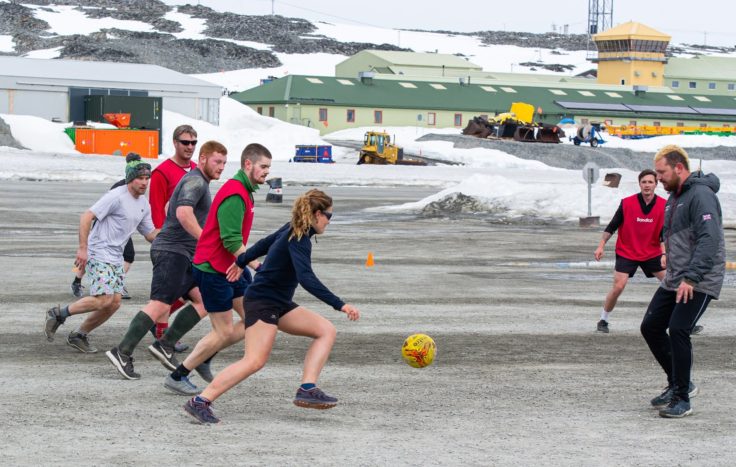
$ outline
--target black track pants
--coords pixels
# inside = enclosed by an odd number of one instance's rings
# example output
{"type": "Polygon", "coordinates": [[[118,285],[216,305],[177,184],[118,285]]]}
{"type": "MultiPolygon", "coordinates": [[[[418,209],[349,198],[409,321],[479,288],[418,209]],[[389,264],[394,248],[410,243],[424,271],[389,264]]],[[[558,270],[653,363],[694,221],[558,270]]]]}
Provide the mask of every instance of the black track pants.
{"type": "Polygon", "coordinates": [[[641,332],[655,358],[667,375],[669,385],[674,387],[674,393],[684,400],[689,402],[688,389],[693,358],[690,336],[692,330],[706,309],[712,297],[702,292],[694,292],[693,298],[686,303],[675,303],[676,293],[659,287],[655,293],[651,301],[641,324],[641,332]],[[669,336],[666,332],[669,327],[669,336]]]}

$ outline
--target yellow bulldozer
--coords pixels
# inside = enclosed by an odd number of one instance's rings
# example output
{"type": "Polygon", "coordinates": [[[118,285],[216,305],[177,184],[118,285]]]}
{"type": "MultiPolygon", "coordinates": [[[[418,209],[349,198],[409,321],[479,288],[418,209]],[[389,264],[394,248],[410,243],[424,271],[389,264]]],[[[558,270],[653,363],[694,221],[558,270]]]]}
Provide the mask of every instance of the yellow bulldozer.
{"type": "Polygon", "coordinates": [[[483,138],[500,139],[510,139],[525,142],[560,143],[560,137],[564,137],[564,131],[557,126],[537,123],[533,122],[535,109],[530,103],[513,102],[509,111],[488,119],[481,117],[473,118],[462,132],[464,134],[483,138]]]}
{"type": "Polygon", "coordinates": [[[365,133],[363,145],[360,150],[358,164],[381,164],[404,165],[428,165],[424,161],[412,159],[405,159],[403,155],[403,148],[392,144],[390,135],[384,132],[369,131],[365,133]]]}

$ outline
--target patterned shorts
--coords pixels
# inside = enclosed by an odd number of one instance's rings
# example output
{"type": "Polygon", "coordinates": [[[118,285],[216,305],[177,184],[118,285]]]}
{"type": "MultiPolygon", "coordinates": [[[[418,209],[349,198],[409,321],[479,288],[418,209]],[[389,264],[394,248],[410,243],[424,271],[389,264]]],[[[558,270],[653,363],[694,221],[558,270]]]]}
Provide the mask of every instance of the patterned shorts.
{"type": "Polygon", "coordinates": [[[122,294],[124,286],[124,270],[122,265],[115,265],[90,258],[87,263],[86,268],[86,275],[90,285],[89,292],[91,296],[122,294]]]}

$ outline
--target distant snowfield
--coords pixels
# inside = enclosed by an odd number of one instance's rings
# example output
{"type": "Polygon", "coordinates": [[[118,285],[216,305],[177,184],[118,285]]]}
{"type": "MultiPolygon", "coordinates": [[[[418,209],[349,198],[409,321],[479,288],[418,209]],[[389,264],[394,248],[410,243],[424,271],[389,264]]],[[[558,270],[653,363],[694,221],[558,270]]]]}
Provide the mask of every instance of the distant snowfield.
{"type": "MultiPolygon", "coordinates": [[[[232,176],[238,168],[240,152],[247,143],[258,142],[269,148],[274,158],[271,177],[282,177],[287,189],[301,190],[303,185],[332,186],[340,185],[385,186],[418,185],[436,187],[437,193],[422,200],[380,209],[386,212],[416,212],[436,201],[461,193],[474,199],[476,208],[490,212],[506,211],[509,216],[531,216],[568,220],[587,215],[587,186],[580,171],[552,168],[538,161],[524,160],[498,150],[480,149],[457,149],[449,142],[416,142],[425,133],[459,133],[457,128],[384,127],[406,151],[461,164],[456,166],[357,166],[357,150],[333,147],[334,164],[302,164],[290,162],[296,144],[325,144],[324,139],[360,142],[367,128],[344,130],[321,137],[316,129],[293,125],[261,115],[225,96],[221,101],[220,127],[167,111],[163,115],[163,152],[168,155],[174,152],[170,136],[177,125],[189,124],[197,129],[199,141],[218,140],[229,148],[229,161],[223,179],[232,176]]],[[[120,179],[124,170],[124,158],[113,156],[85,155],[78,153],[64,131],[65,124],[54,123],[35,117],[16,115],[0,115],[8,124],[14,137],[29,150],[22,150],[0,147],[0,180],[57,180],[113,182],[120,179]]],[[[569,64],[575,67],[570,75],[590,67],[582,52],[560,51],[563,55],[551,55],[551,50],[501,46],[486,46],[474,37],[380,29],[374,27],[317,23],[317,33],[341,41],[390,43],[422,52],[459,53],[490,72],[527,71],[518,64],[524,61],[569,64]]],[[[253,69],[195,75],[233,91],[251,88],[270,75],[280,77],[287,74],[334,75],[335,65],[348,57],[329,54],[276,54],[284,66],[267,69],[253,69]]],[[[53,5],[47,7],[33,6],[36,16],[49,22],[52,32],[60,34],[89,33],[109,26],[138,31],[153,31],[152,26],[138,22],[87,18],[73,7],[53,5]]],[[[678,144],[684,147],[736,146],[736,137],[690,136],[674,136],[637,140],[607,137],[606,146],[653,152],[666,144],[678,144]]],[[[624,175],[619,189],[607,188],[598,183],[592,187],[592,213],[606,220],[613,215],[621,198],[638,191],[635,171],[606,166],[600,172],[615,171],[624,175]]],[[[736,161],[708,161],[704,168],[721,178],[720,198],[726,223],[736,226],[736,161]]],[[[176,10],[165,16],[182,24],[184,31],[174,34],[180,38],[203,39],[204,22],[176,10]]],[[[28,56],[50,58],[58,57],[59,48],[32,52],[28,56]]],[[[0,51],[13,51],[10,36],[0,36],[0,51]]],[[[267,50],[269,45],[232,41],[267,50]]]]}

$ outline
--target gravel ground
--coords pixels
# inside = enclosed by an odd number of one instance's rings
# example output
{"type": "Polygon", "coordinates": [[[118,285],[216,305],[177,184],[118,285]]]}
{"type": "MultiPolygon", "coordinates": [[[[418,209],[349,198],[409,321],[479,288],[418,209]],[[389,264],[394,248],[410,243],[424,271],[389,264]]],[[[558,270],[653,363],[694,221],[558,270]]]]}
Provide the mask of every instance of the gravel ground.
{"type": "MultiPolygon", "coordinates": [[[[421,187],[373,189],[349,187],[328,189],[336,200],[334,221],[314,249],[315,271],[340,296],[361,308],[362,320],[352,323],[301,291],[295,300],[328,316],[338,327],[338,340],[319,384],[341,402],[329,412],[296,408],[291,402],[299,380],[307,339],[279,334],[271,360],[263,370],[218,400],[215,409],[223,422],[216,426],[195,426],[182,413],[184,398],[168,393],[161,385],[166,372],[141,346],[135,356],[141,381],[123,381],[102,354],[83,355],[64,344],[64,336],[82,320],[73,317],[49,344],[42,333],[44,311],[52,305],[69,302],[78,215],[108,189],[107,184],[3,182],[0,187],[0,303],[7,321],[0,331],[0,377],[5,403],[0,406],[4,444],[2,464],[7,465],[395,465],[732,465],[736,456],[736,401],[730,397],[736,390],[734,275],[730,272],[720,301],[713,303],[701,321],[706,331],[693,339],[695,352],[694,380],[702,391],[693,401],[694,415],[682,420],[661,419],[647,404],[666,382],[638,332],[638,324],[657,283],[636,275],[612,316],[610,335],[594,332],[603,297],[611,283],[611,249],[603,263],[589,263],[601,233],[568,225],[523,226],[490,224],[481,216],[430,219],[362,212],[364,208],[421,199],[435,190],[421,187]],[[418,371],[401,362],[400,347],[405,336],[417,331],[431,334],[439,347],[434,365],[418,371]],[[367,252],[374,253],[376,266],[365,268],[367,252]]],[[[90,338],[103,351],[116,344],[147,296],[151,269],[146,241],[136,235],[137,259],[126,282],[133,298],[90,338]]],[[[258,239],[288,219],[292,199],[308,187],[285,187],[285,204],[266,204],[260,196],[252,238],[258,239]]],[[[236,346],[217,355],[213,366],[218,370],[242,355],[242,347],[236,346]]],[[[191,345],[210,328],[206,320],[183,339],[191,345]]],[[[726,231],[727,249],[734,252],[735,233],[726,231]]]]}

